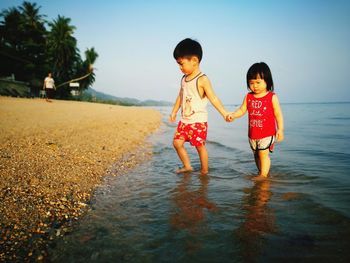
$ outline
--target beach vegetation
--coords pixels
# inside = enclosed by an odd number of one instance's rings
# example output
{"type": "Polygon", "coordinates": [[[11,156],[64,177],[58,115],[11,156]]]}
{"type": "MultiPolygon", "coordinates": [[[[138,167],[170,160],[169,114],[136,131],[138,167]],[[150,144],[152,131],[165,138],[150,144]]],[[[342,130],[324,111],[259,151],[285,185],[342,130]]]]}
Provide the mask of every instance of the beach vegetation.
{"type": "Polygon", "coordinates": [[[48,72],[52,72],[57,88],[56,94],[57,98],[66,99],[71,98],[71,87],[69,86],[70,80],[79,79],[80,83],[79,88],[80,92],[91,86],[95,80],[95,75],[93,71],[93,64],[99,56],[94,47],[88,48],[84,53],[85,57],[83,59],[77,46],[77,40],[74,35],[76,28],[71,22],[70,18],[59,15],[51,21],[46,21],[46,15],[40,13],[40,6],[32,2],[24,1],[20,6],[3,9],[0,14],[0,78],[15,77],[16,80],[28,83],[31,91],[31,96],[38,96],[39,92],[43,85],[43,80],[48,72]]]}

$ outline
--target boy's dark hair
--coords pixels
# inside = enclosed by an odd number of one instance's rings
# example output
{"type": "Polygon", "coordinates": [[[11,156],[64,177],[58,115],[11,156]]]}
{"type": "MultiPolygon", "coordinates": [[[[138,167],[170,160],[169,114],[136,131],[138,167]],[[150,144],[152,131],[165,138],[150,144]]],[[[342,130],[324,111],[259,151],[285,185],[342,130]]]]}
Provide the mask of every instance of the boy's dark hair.
{"type": "Polygon", "coordinates": [[[268,91],[273,91],[274,89],[273,81],[272,76],[270,69],[267,64],[263,62],[259,62],[252,65],[249,69],[246,77],[248,90],[250,90],[249,85],[249,81],[252,79],[256,79],[258,76],[266,82],[268,91]]]}
{"type": "Polygon", "coordinates": [[[195,56],[198,58],[199,62],[201,61],[203,52],[202,53],[202,48],[200,44],[196,41],[189,38],[187,38],[178,43],[174,50],[173,55],[176,60],[179,58],[195,56]]]}

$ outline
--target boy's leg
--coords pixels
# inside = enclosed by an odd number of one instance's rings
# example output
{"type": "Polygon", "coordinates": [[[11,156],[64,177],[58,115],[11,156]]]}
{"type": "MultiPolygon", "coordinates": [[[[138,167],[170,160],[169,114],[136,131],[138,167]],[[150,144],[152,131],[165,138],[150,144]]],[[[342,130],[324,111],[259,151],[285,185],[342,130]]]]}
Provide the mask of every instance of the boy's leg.
{"type": "Polygon", "coordinates": [[[197,146],[196,148],[199,155],[200,160],[201,164],[201,174],[204,175],[208,174],[209,170],[208,172],[208,153],[206,148],[205,145],[201,145],[203,146],[197,146]]]}
{"type": "Polygon", "coordinates": [[[267,177],[268,176],[271,164],[270,158],[269,155],[269,149],[265,149],[267,150],[261,150],[257,151],[257,153],[259,161],[258,160],[260,167],[260,171],[259,175],[263,177],[267,177]]]}
{"type": "Polygon", "coordinates": [[[176,171],[177,173],[186,172],[192,171],[193,169],[191,165],[189,157],[187,152],[184,146],[185,141],[184,140],[177,139],[173,140],[173,145],[180,159],[184,166],[176,171]]]}

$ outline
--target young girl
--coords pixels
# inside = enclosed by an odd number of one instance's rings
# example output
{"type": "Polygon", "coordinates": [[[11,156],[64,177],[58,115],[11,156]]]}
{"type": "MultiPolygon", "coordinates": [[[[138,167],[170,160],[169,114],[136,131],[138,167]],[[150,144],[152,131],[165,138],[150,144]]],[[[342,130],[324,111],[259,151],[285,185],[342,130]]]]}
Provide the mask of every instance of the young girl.
{"type": "Polygon", "coordinates": [[[274,142],[281,142],[284,138],[284,123],[282,113],[278,99],[276,95],[273,91],[274,89],[271,71],[266,63],[260,62],[252,65],[247,72],[247,87],[250,92],[246,95],[242,104],[238,110],[230,114],[230,120],[241,117],[248,111],[249,129],[248,134],[250,146],[253,152],[257,168],[258,168],[259,172],[257,179],[263,179],[267,177],[269,173],[271,162],[270,163],[269,152],[273,151],[274,142]]]}

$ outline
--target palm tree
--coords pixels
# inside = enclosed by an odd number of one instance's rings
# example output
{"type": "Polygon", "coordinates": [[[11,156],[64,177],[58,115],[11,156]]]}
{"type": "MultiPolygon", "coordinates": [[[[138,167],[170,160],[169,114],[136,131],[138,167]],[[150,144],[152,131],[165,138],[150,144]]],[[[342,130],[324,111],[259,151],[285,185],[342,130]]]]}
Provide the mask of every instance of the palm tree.
{"type": "Polygon", "coordinates": [[[43,18],[44,16],[39,14],[40,7],[28,2],[23,2],[23,5],[17,8],[9,8],[1,13],[3,20],[1,23],[1,50],[0,54],[2,63],[1,70],[1,75],[7,75],[14,73],[17,79],[28,81],[32,84],[35,83],[39,86],[38,79],[41,79],[45,71],[45,47],[46,43],[45,39],[46,31],[44,24],[45,22],[43,18]]]}
{"type": "Polygon", "coordinates": [[[41,30],[45,22],[44,18],[45,16],[39,14],[40,6],[38,8],[36,3],[32,3],[24,1],[23,4],[19,8],[22,12],[24,23],[30,28],[40,29],[41,30]]]}
{"type": "Polygon", "coordinates": [[[97,52],[95,50],[93,46],[91,49],[87,49],[85,52],[85,61],[82,63],[81,68],[81,72],[85,72],[90,74],[80,82],[80,85],[81,89],[87,89],[95,80],[95,74],[93,70],[93,65],[95,62],[98,56],[97,52]]]}
{"type": "Polygon", "coordinates": [[[17,75],[17,73],[21,72],[20,68],[22,63],[25,62],[21,56],[23,52],[23,46],[22,44],[23,40],[22,17],[20,11],[16,8],[10,8],[1,12],[1,16],[4,20],[0,22],[1,29],[0,44],[0,57],[1,61],[0,66],[0,75],[5,76],[9,75],[13,73],[17,75]]]}
{"type": "Polygon", "coordinates": [[[24,1],[22,5],[18,8],[21,11],[24,40],[23,39],[24,52],[27,58],[31,63],[25,65],[24,71],[27,72],[27,79],[31,81],[32,86],[36,86],[37,90],[41,85],[41,80],[46,74],[46,68],[45,64],[46,60],[46,56],[45,52],[46,48],[46,32],[44,16],[39,13],[40,7],[38,7],[36,3],[32,3],[24,1]]]}
{"type": "MultiPolygon", "coordinates": [[[[50,23],[51,30],[48,36],[48,49],[50,57],[50,61],[56,82],[61,83],[65,82],[72,78],[74,74],[74,70],[76,62],[80,60],[77,47],[77,41],[73,35],[75,28],[74,26],[70,25],[71,19],[59,15],[57,19],[50,23]]],[[[65,97],[69,95],[69,90],[68,86],[64,86],[58,90],[58,95],[61,97],[65,97]]]]}
{"type": "Polygon", "coordinates": [[[85,52],[86,61],[91,65],[93,65],[96,60],[98,56],[98,54],[95,50],[93,46],[91,49],[87,49],[85,52]]]}
{"type": "Polygon", "coordinates": [[[1,42],[5,42],[7,46],[17,50],[19,48],[19,44],[21,41],[22,25],[21,20],[22,22],[22,16],[20,12],[17,8],[10,8],[8,9],[3,11],[0,16],[3,17],[3,21],[1,21],[1,25],[3,29],[2,31],[1,42]]]}
{"type": "Polygon", "coordinates": [[[59,16],[51,22],[45,21],[45,15],[40,14],[40,7],[35,3],[24,1],[21,6],[6,9],[1,11],[0,16],[0,76],[7,76],[14,72],[17,79],[29,82],[32,87],[41,87],[43,78],[48,71],[52,71],[57,85],[62,84],[58,91],[58,97],[62,98],[66,98],[70,96],[70,90],[68,83],[73,79],[77,79],[82,80],[81,85],[81,89],[87,89],[95,80],[95,74],[92,66],[98,56],[94,48],[85,50],[85,61],[81,59],[77,45],[77,39],[73,36],[75,28],[71,23],[71,19],[63,16],[59,16]],[[51,30],[47,31],[45,26],[47,23],[51,30]]]}

